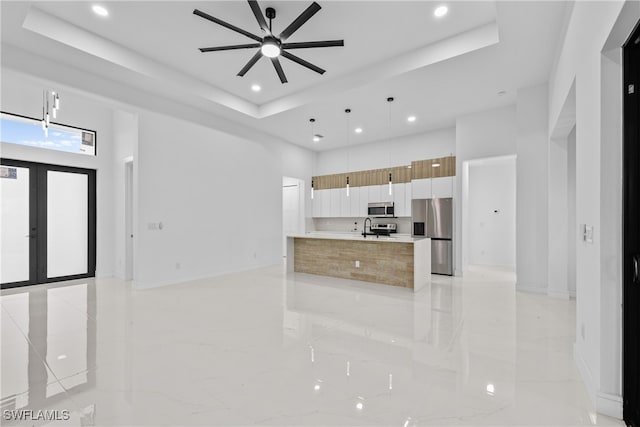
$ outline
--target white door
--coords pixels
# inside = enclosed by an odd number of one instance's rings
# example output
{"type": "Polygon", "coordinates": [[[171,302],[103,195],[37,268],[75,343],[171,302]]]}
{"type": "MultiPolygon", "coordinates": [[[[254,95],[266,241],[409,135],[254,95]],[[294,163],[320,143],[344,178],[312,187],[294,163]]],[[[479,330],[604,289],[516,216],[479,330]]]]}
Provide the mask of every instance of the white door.
{"type": "MultiPolygon", "coordinates": [[[[300,193],[300,187],[298,183],[283,185],[283,256],[286,256],[286,249],[287,235],[298,233],[300,228],[299,220],[300,193]]],[[[283,183],[288,181],[284,180],[283,183]]]]}

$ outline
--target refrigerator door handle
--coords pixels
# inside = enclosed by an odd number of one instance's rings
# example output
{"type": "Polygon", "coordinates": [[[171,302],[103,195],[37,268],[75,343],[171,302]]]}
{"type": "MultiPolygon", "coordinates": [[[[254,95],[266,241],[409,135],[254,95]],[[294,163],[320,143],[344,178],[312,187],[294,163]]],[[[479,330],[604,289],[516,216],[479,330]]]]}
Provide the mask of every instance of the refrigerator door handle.
{"type": "Polygon", "coordinates": [[[633,283],[640,283],[640,274],[639,269],[640,255],[634,255],[633,258],[633,266],[634,270],[633,279],[633,283]]]}

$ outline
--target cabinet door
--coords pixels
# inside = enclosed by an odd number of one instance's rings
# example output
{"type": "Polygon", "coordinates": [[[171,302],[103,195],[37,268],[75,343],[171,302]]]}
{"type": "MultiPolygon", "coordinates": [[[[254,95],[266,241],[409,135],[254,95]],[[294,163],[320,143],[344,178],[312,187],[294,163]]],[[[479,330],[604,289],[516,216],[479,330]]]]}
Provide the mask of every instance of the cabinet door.
{"type": "Polygon", "coordinates": [[[350,189],[351,193],[349,199],[349,217],[360,217],[362,212],[361,203],[361,197],[362,189],[367,187],[354,187],[350,189]]]}
{"type": "Polygon", "coordinates": [[[422,179],[412,180],[411,185],[412,183],[412,199],[425,199],[432,198],[431,187],[431,179],[426,178],[422,179]]]}
{"type": "Polygon", "coordinates": [[[439,178],[432,178],[432,198],[448,198],[453,197],[453,188],[454,182],[453,177],[443,177],[439,178]]]}
{"type": "Polygon", "coordinates": [[[368,190],[368,196],[369,194],[368,201],[370,203],[380,202],[382,201],[380,197],[380,186],[378,185],[374,185],[366,187],[368,190]]]}
{"type": "Polygon", "coordinates": [[[330,189],[330,206],[329,217],[339,217],[341,213],[341,198],[343,197],[343,193],[347,189],[339,188],[330,189]]]}
{"type": "MultiPolygon", "coordinates": [[[[393,198],[393,191],[392,189],[392,194],[389,194],[389,186],[388,184],[384,184],[379,186],[380,190],[380,202],[390,202],[394,201],[393,198]]],[[[392,183],[392,187],[393,189],[393,185],[392,183]]]]}
{"type": "Polygon", "coordinates": [[[323,217],[324,200],[328,193],[328,190],[314,190],[314,197],[312,201],[312,217],[323,217]]]}
{"type": "Polygon", "coordinates": [[[320,190],[321,194],[321,204],[320,217],[329,217],[330,215],[330,206],[331,202],[330,193],[331,190],[327,189],[323,190],[320,190]]]}
{"type": "Polygon", "coordinates": [[[405,208],[405,183],[399,183],[397,184],[393,184],[393,196],[392,194],[393,199],[395,212],[395,216],[399,217],[403,217],[407,216],[405,208]]]}
{"type": "Polygon", "coordinates": [[[340,196],[340,217],[350,217],[351,200],[354,196],[354,188],[350,188],[349,195],[347,197],[346,188],[341,189],[340,196]]]}
{"type": "Polygon", "coordinates": [[[409,182],[404,184],[405,186],[405,214],[410,217],[412,216],[412,192],[412,184],[413,183],[409,182]]]}

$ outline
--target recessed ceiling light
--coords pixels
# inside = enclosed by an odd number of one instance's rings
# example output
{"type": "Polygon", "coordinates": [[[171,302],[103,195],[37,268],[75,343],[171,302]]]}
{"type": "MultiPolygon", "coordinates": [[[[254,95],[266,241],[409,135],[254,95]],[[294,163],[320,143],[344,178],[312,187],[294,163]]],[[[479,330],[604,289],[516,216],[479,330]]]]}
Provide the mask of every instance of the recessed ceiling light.
{"type": "Polygon", "coordinates": [[[92,11],[97,15],[103,17],[105,17],[109,15],[109,14],[108,10],[104,7],[99,5],[93,5],[92,7],[92,11]]]}
{"type": "Polygon", "coordinates": [[[505,90],[500,90],[500,91],[496,93],[500,96],[506,95],[505,94],[508,92],[505,90]]]}
{"type": "Polygon", "coordinates": [[[408,122],[415,122],[416,120],[416,116],[412,116],[414,115],[410,116],[407,119],[408,122]]]}
{"type": "Polygon", "coordinates": [[[363,132],[363,129],[359,127],[355,129],[355,133],[359,133],[358,134],[363,132]]]}
{"type": "Polygon", "coordinates": [[[251,90],[255,92],[257,92],[261,91],[261,86],[257,84],[253,84],[251,87],[251,90]]]}
{"type": "Polygon", "coordinates": [[[438,6],[434,11],[434,16],[439,18],[445,16],[448,12],[448,7],[446,6],[438,6]]]}

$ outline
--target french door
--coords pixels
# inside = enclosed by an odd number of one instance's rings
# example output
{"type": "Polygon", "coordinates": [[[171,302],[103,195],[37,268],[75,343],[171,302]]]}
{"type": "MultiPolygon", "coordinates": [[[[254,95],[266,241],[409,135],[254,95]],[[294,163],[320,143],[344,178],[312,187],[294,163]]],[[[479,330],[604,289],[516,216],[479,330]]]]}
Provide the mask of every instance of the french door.
{"type": "Polygon", "coordinates": [[[640,253],[640,22],[623,48],[624,56],[624,137],[623,160],[624,211],[623,254],[624,258],[623,275],[623,417],[627,425],[636,427],[640,425],[640,253]]]}
{"type": "Polygon", "coordinates": [[[5,288],[95,276],[96,252],[96,175],[94,170],[5,159],[0,159],[0,285],[5,288]]]}

